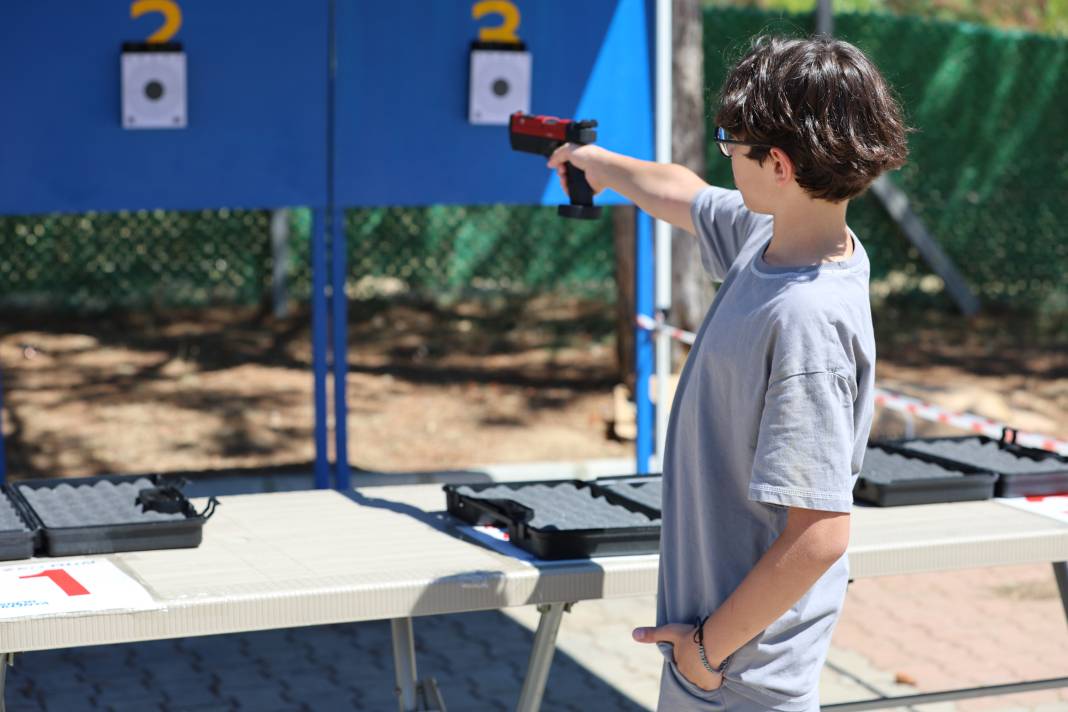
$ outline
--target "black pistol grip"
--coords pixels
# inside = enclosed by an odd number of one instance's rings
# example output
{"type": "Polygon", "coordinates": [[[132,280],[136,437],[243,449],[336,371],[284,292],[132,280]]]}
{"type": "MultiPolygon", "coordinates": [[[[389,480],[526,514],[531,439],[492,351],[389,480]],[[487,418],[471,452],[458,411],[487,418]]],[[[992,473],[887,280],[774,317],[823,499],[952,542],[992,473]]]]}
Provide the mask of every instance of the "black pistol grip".
{"type": "Polygon", "coordinates": [[[566,172],[566,178],[571,205],[577,205],[588,206],[593,204],[593,190],[586,178],[584,171],[574,166],[570,161],[565,164],[566,172]]]}
{"type": "Polygon", "coordinates": [[[561,205],[558,211],[561,216],[583,219],[595,219],[601,216],[601,208],[593,205],[594,192],[586,178],[584,171],[574,166],[571,162],[566,162],[565,167],[570,205],[561,205]]]}

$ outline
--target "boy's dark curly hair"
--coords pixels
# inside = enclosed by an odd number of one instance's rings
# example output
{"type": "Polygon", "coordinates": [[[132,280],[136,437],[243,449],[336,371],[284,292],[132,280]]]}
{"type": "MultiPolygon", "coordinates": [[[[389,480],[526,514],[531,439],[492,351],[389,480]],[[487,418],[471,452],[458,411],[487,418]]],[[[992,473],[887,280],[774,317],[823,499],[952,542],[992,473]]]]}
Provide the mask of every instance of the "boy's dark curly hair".
{"type": "MultiPolygon", "coordinates": [[[[815,198],[838,202],[860,195],[882,172],[902,166],[907,156],[906,128],[899,105],[883,77],[866,55],[850,43],[821,36],[808,39],[793,39],[763,35],[755,39],[750,50],[729,73],[720,92],[720,107],[715,119],[718,125],[737,138],[780,148],[794,161],[797,183],[815,198]]],[[[771,149],[751,146],[747,156],[763,164],[771,149]]]]}

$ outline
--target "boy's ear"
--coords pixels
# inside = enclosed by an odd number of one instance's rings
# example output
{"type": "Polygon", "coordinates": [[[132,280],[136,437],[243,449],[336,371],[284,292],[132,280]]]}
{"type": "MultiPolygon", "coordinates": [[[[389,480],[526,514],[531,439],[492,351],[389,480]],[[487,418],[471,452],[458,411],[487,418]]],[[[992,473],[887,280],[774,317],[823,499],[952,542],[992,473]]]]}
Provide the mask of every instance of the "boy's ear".
{"type": "Polygon", "coordinates": [[[784,185],[792,181],[795,175],[795,168],[793,162],[785,152],[778,148],[772,147],[769,152],[769,156],[772,160],[775,179],[777,184],[784,185]]]}

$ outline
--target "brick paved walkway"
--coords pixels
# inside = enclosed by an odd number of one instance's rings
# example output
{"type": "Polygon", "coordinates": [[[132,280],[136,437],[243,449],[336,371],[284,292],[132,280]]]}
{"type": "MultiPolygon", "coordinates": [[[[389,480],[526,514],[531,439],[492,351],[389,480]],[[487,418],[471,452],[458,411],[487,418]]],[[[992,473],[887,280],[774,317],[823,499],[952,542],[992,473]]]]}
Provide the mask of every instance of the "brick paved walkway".
{"type": "MultiPolygon", "coordinates": [[[[7,701],[9,712],[73,712],[105,710],[116,712],[216,712],[246,710],[261,712],[329,712],[348,710],[387,712],[396,711],[389,627],[386,621],[106,646],[31,653],[18,657],[8,677],[7,701]]],[[[507,712],[515,707],[533,635],[500,613],[486,612],[417,619],[415,629],[420,676],[435,676],[450,712],[470,710],[507,712]]],[[[545,697],[544,710],[644,712],[643,708],[562,653],[554,659],[551,685],[545,697]]]]}
{"type": "MultiPolygon", "coordinates": [[[[982,569],[858,580],[851,584],[844,609],[821,680],[821,701],[826,705],[881,696],[895,696],[1068,676],[1068,627],[1050,565],[982,569]],[[913,680],[916,684],[902,684],[898,679],[913,680]]],[[[560,650],[649,709],[655,705],[660,659],[655,649],[630,642],[629,631],[635,625],[652,623],[655,609],[653,598],[582,602],[566,617],[558,642],[560,650]]],[[[917,706],[921,712],[1068,712],[1067,688],[917,706]]],[[[536,624],[536,612],[528,607],[504,613],[530,627],[536,624]]]]}
{"type": "MultiPolygon", "coordinates": [[[[834,646],[862,654],[876,667],[894,674],[903,673],[917,681],[914,689],[920,692],[1068,676],[1068,626],[1050,565],[1034,565],[857,580],[850,587],[842,617],[833,639],[834,646]]],[[[1068,710],[1068,688],[955,702],[957,709],[963,712],[1026,710],[1068,710]]]]}

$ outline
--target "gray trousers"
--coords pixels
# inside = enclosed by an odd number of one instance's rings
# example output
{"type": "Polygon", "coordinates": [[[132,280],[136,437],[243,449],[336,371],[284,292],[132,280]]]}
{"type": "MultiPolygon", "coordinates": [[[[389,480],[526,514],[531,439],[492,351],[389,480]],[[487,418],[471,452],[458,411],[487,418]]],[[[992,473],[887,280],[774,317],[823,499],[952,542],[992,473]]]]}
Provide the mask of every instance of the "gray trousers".
{"type": "MultiPolygon", "coordinates": [[[[671,662],[665,662],[662,672],[659,697],[657,708],[657,712],[768,712],[775,709],[755,701],[731,689],[729,682],[715,691],[706,691],[694,685],[682,676],[671,662]]],[[[800,712],[820,712],[818,692],[809,706],[798,711],[796,706],[791,705],[791,709],[800,712]]]]}

